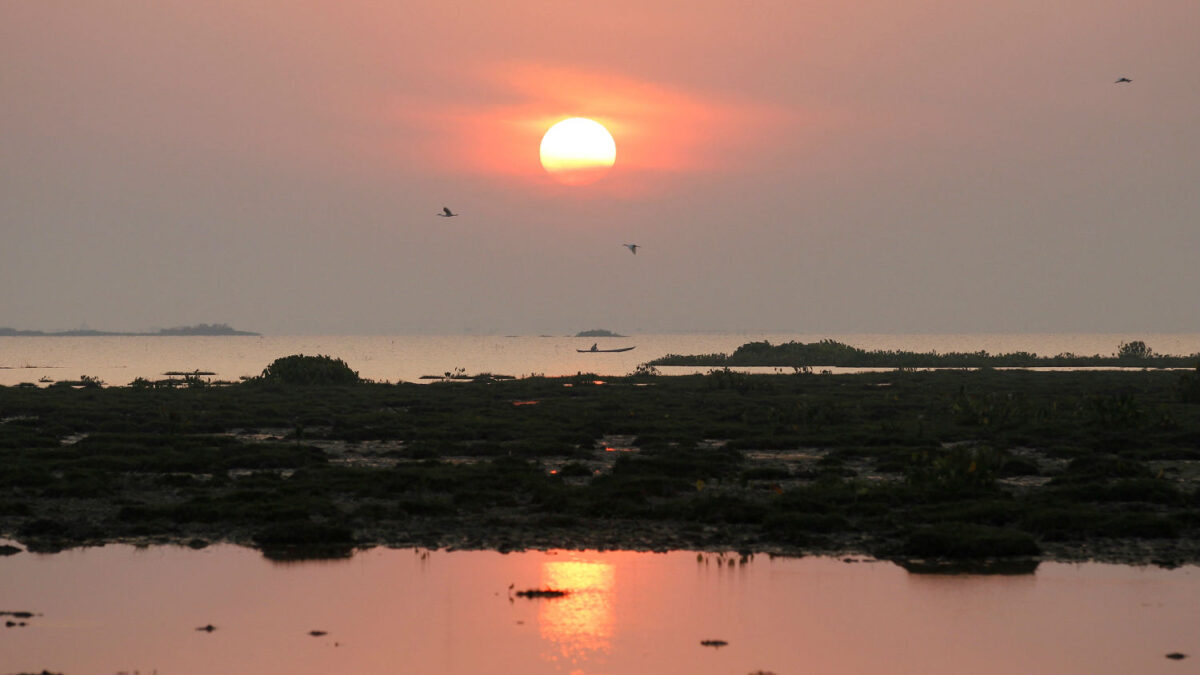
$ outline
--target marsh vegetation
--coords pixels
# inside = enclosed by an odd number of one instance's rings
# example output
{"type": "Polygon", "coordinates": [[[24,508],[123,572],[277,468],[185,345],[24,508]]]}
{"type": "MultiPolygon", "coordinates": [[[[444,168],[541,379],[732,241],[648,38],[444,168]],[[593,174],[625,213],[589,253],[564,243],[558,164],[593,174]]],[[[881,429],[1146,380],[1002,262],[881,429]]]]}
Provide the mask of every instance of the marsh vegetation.
{"type": "Polygon", "coordinates": [[[344,362],[328,357],[289,357],[271,364],[260,377],[227,386],[0,388],[0,533],[41,551],[109,541],[248,544],[280,557],[345,555],[357,547],[385,544],[506,550],[537,547],[731,550],[787,553],[856,552],[901,559],[1086,558],[1171,564],[1200,560],[1200,371],[897,371],[848,375],[751,375],[723,369],[696,376],[599,378],[591,373],[562,378],[485,379],[419,385],[362,382],[344,362]]]}

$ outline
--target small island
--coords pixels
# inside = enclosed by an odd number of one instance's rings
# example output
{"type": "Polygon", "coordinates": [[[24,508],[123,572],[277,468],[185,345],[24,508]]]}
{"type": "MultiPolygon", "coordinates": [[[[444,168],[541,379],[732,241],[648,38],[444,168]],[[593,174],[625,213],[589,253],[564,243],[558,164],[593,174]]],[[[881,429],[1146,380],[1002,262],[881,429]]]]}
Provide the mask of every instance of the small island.
{"type": "Polygon", "coordinates": [[[84,328],[73,330],[57,331],[21,330],[5,327],[0,327],[0,337],[96,337],[119,336],[260,336],[260,333],[238,330],[234,329],[227,324],[213,324],[202,323],[198,324],[161,329],[154,332],[127,332],[105,331],[84,328]]]}
{"type": "Polygon", "coordinates": [[[593,338],[622,338],[627,336],[603,329],[591,329],[578,332],[574,337],[593,338]]]}
{"type": "Polygon", "coordinates": [[[160,335],[177,336],[260,336],[260,333],[236,330],[226,324],[200,324],[161,329],[155,334],[160,335]]]}
{"type": "Polygon", "coordinates": [[[1021,351],[1001,354],[991,354],[985,351],[966,353],[954,352],[940,353],[932,351],[922,353],[899,350],[866,350],[829,339],[811,343],[793,342],[773,345],[767,341],[745,343],[731,354],[667,355],[648,362],[648,366],[773,367],[811,368],[816,367],[886,368],[1023,368],[1041,367],[1064,368],[1109,367],[1167,368],[1192,368],[1200,361],[1200,354],[1181,356],[1157,354],[1142,341],[1138,340],[1120,344],[1115,354],[1084,356],[1068,353],[1046,356],[1021,351]]]}

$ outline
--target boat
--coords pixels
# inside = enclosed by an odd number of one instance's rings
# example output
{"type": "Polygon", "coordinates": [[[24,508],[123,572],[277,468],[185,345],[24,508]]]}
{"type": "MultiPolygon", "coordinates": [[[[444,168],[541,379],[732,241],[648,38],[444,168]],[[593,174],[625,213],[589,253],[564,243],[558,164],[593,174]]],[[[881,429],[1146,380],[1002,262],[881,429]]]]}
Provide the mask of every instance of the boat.
{"type": "Polygon", "coordinates": [[[611,349],[598,349],[596,345],[594,345],[588,349],[578,349],[575,351],[582,353],[607,353],[624,352],[632,350],[636,347],[634,346],[611,349]]]}

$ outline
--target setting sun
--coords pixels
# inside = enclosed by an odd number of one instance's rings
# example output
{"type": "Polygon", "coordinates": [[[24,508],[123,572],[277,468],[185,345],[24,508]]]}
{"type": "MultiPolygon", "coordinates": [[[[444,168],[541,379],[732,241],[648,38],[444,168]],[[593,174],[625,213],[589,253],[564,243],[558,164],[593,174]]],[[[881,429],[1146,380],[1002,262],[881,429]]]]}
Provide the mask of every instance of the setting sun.
{"type": "Polygon", "coordinates": [[[563,120],[552,126],[543,137],[540,148],[541,163],[547,172],[557,180],[568,185],[581,185],[591,183],[605,175],[615,162],[616,148],[614,138],[603,125],[590,119],[576,117],[563,120]]]}

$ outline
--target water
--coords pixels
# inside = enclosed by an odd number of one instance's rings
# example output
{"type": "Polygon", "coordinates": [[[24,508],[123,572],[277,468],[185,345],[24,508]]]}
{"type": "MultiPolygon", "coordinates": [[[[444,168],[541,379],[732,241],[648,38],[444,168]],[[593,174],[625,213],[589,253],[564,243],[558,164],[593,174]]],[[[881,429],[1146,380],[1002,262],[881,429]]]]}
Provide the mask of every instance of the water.
{"type": "MultiPolygon", "coordinates": [[[[125,385],[139,377],[158,380],[168,371],[211,371],[215,379],[235,381],[241,377],[258,375],[273,359],[294,354],[328,355],[343,359],[363,377],[383,381],[418,381],[422,375],[439,375],[460,367],[470,374],[486,372],[517,376],[536,374],[555,376],[591,372],[606,376],[629,375],[639,364],[669,354],[729,353],[748,341],[767,340],[777,344],[791,340],[810,342],[829,337],[861,348],[944,352],[985,350],[993,353],[1027,351],[1043,355],[1071,352],[1082,355],[1112,355],[1123,341],[1143,340],[1157,353],[1184,355],[1200,352],[1200,334],[1021,334],[935,335],[819,334],[667,334],[609,338],[469,336],[151,337],[0,337],[0,386],[42,380],[71,380],[87,374],[114,385],[125,385]],[[621,353],[577,353],[595,342],[606,348],[636,345],[634,350],[621,353]]],[[[663,373],[705,372],[705,368],[668,368],[663,373]]]]}
{"type": "Polygon", "coordinates": [[[47,555],[20,554],[0,560],[0,610],[37,612],[27,625],[0,631],[0,672],[212,674],[397,673],[742,674],[755,672],[853,674],[903,673],[946,674],[1054,673],[1058,675],[1192,672],[1200,651],[1200,568],[1159,569],[1097,564],[1042,564],[1033,576],[914,576],[889,563],[757,557],[731,566],[714,554],[614,552],[532,552],[512,554],[374,549],[344,561],[279,564],[246,549],[222,545],[199,551],[176,547],[136,548],[114,545],[47,555]],[[509,596],[510,583],[517,589],[553,587],[571,591],[566,598],[533,600],[509,596]],[[1164,657],[1173,651],[1192,654],[1183,664],[1164,657]],[[710,638],[728,642],[718,649],[699,645],[710,638]],[[217,627],[212,633],[194,630],[210,623],[217,627]]]}

